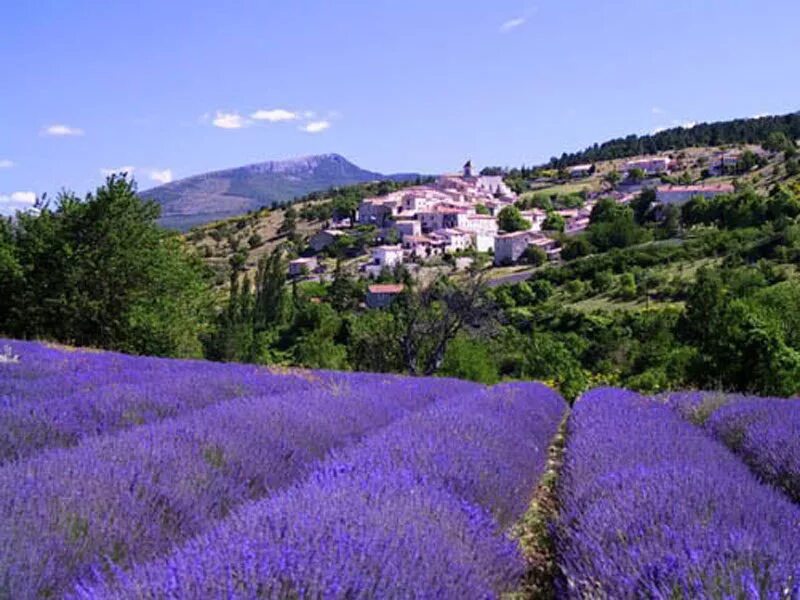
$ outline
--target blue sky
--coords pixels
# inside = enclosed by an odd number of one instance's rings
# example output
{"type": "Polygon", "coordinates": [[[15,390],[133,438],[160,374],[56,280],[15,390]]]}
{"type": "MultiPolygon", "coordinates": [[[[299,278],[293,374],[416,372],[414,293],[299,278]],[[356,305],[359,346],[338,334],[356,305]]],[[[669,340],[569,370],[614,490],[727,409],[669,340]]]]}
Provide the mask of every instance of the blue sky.
{"type": "Polygon", "coordinates": [[[405,171],[438,172],[455,169],[469,156],[477,164],[526,165],[612,137],[680,124],[800,110],[798,0],[461,0],[297,0],[293,1],[101,0],[10,0],[0,3],[0,205],[27,204],[32,194],[53,193],[64,187],[83,193],[101,183],[105,170],[132,166],[141,189],[200,172],[265,160],[324,152],[339,152],[363,167],[384,172],[405,171]]]}

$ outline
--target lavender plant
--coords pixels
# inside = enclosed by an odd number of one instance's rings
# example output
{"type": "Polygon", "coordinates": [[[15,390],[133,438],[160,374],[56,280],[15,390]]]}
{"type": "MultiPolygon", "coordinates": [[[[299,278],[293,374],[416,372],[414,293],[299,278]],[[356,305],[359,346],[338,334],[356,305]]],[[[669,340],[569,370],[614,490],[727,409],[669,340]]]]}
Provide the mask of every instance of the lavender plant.
{"type": "Polygon", "coordinates": [[[800,536],[790,534],[800,529],[800,510],[771,487],[761,484],[726,448],[680,418],[668,406],[623,390],[606,388],[590,391],[576,403],[568,425],[568,440],[560,494],[562,509],[555,536],[563,575],[561,594],[567,598],[794,598],[800,596],[800,536]]]}
{"type": "MultiPolygon", "coordinates": [[[[706,430],[736,453],[761,478],[779,488],[795,501],[800,503],[800,401],[777,398],[750,397],[732,395],[724,397],[724,401],[716,402],[713,410],[708,411],[708,417],[702,423],[706,430]]],[[[693,394],[691,404],[698,406],[709,406],[714,395],[698,392],[693,394]]],[[[681,414],[686,414],[685,407],[687,403],[685,395],[673,394],[668,399],[670,404],[678,409],[681,414]]]]}
{"type": "Polygon", "coordinates": [[[346,374],[312,373],[313,387],[283,394],[231,400],[176,418],[111,435],[88,437],[72,449],[54,449],[0,468],[0,593],[16,598],[60,595],[76,577],[88,576],[94,564],[126,566],[169,549],[173,545],[201,532],[242,503],[265,496],[307,474],[314,463],[333,448],[351,443],[369,432],[448,394],[462,394],[480,388],[474,384],[443,379],[432,380],[374,376],[349,378],[346,374]]]}
{"type": "Polygon", "coordinates": [[[465,397],[442,400],[426,410],[415,413],[368,437],[362,444],[333,453],[307,480],[272,498],[248,504],[219,525],[175,551],[127,572],[117,570],[98,584],[83,582],[74,593],[79,598],[256,598],[493,598],[516,585],[524,567],[516,545],[503,532],[524,510],[545,464],[547,448],[566,406],[559,396],[541,384],[508,384],[465,397]]]}
{"type": "Polygon", "coordinates": [[[299,371],[276,372],[253,366],[134,357],[114,353],[61,350],[34,343],[11,342],[17,351],[23,351],[26,357],[24,364],[0,366],[0,464],[34,455],[45,448],[73,446],[87,436],[110,433],[184,414],[224,401],[249,396],[260,396],[300,391],[317,387],[340,393],[389,382],[402,383],[398,376],[299,371]]]}

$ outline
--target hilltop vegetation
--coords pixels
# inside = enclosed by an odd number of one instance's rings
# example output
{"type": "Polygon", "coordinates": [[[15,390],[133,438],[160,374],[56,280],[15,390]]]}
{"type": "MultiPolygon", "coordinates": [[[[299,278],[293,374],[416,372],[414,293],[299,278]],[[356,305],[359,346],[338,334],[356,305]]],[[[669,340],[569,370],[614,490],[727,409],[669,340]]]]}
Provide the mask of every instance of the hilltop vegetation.
{"type": "Polygon", "coordinates": [[[548,164],[548,168],[560,168],[572,165],[601,161],[696,147],[707,147],[744,144],[759,144],[770,150],[785,150],[795,140],[800,139],[800,112],[779,116],[768,116],[710,123],[700,123],[687,127],[676,127],[648,135],[631,135],[594,145],[582,151],[573,153],[564,153],[559,157],[552,157],[548,164]]]}

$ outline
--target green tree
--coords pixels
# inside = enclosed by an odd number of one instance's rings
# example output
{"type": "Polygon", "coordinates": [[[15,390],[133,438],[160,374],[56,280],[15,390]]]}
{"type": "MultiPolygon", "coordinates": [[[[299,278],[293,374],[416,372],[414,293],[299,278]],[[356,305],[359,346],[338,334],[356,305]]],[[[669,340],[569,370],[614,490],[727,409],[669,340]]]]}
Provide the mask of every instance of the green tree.
{"type": "Polygon", "coordinates": [[[591,255],[595,250],[594,246],[591,243],[586,235],[579,234],[565,239],[562,245],[561,257],[565,260],[571,260],[579,257],[591,255]]]}
{"type": "Polygon", "coordinates": [[[287,265],[283,249],[279,247],[260,260],[255,280],[255,292],[253,325],[256,332],[280,326],[285,322],[287,305],[286,291],[287,271],[287,265]]]}
{"type": "Polygon", "coordinates": [[[499,228],[504,231],[509,233],[519,231],[526,231],[530,229],[531,223],[522,216],[518,208],[514,206],[507,206],[502,209],[499,214],[497,219],[499,228]]]}
{"type": "Polygon", "coordinates": [[[358,281],[342,268],[341,261],[337,259],[332,282],[329,287],[328,292],[329,300],[332,306],[338,311],[342,312],[355,309],[364,296],[364,292],[363,288],[358,281]]]}
{"type": "Polygon", "coordinates": [[[793,142],[789,138],[783,131],[772,131],[767,137],[763,145],[764,149],[775,152],[781,152],[794,146],[793,142]]]}
{"type": "Polygon", "coordinates": [[[400,372],[404,370],[404,364],[400,345],[393,343],[387,343],[387,340],[395,340],[400,338],[399,324],[392,311],[374,310],[359,314],[353,314],[349,316],[347,323],[348,340],[347,345],[349,363],[357,370],[373,372],[400,372]]]}
{"type": "Polygon", "coordinates": [[[43,337],[80,345],[175,356],[197,356],[200,352],[199,336],[208,328],[210,292],[205,271],[173,234],[163,231],[155,224],[160,210],[155,203],[141,200],[136,194],[135,185],[124,176],[112,175],[92,194],[81,200],[72,193],[64,192],[59,196],[56,208],[45,207],[39,215],[21,215],[13,230],[15,252],[22,274],[13,293],[10,330],[20,337],[43,337]]]}
{"type": "Polygon", "coordinates": [[[652,219],[652,208],[656,201],[656,191],[652,188],[646,188],[639,193],[630,204],[631,208],[634,212],[634,218],[637,224],[641,225],[652,219]]]}
{"type": "Polygon", "coordinates": [[[535,332],[525,335],[506,329],[503,337],[502,348],[498,353],[500,357],[500,375],[515,378],[541,380],[555,385],[567,399],[573,400],[588,387],[588,381],[579,361],[566,345],[555,336],[546,332],[535,332]]]}
{"type": "MultiPolygon", "coordinates": [[[[630,181],[636,183],[640,182],[645,179],[646,175],[645,171],[640,168],[634,168],[629,171],[627,176],[630,181]]],[[[608,181],[613,185],[617,182],[608,181]]]]}
{"type": "Polygon", "coordinates": [[[552,231],[563,232],[565,228],[566,224],[564,218],[559,213],[555,212],[549,212],[542,225],[542,230],[552,231]]]}
{"type": "Polygon", "coordinates": [[[592,245],[603,252],[612,248],[623,248],[644,242],[651,238],[650,233],[636,224],[632,208],[622,206],[609,199],[603,199],[593,208],[591,216],[591,223],[587,231],[588,238],[592,245]]]}
{"type": "Polygon", "coordinates": [[[296,312],[295,321],[291,330],[291,335],[295,338],[292,343],[294,363],[305,367],[319,369],[347,369],[347,348],[335,341],[343,322],[331,305],[308,302],[302,302],[296,312]]]}
{"type": "Polygon", "coordinates": [[[616,186],[619,182],[621,180],[621,176],[619,172],[615,170],[612,170],[604,176],[604,180],[612,186],[612,188],[616,186]]]}
{"type": "Polygon", "coordinates": [[[284,217],[281,225],[278,230],[279,234],[283,234],[290,238],[294,238],[296,234],[297,220],[297,210],[292,206],[288,206],[284,212],[284,217]]]}
{"type": "Polygon", "coordinates": [[[17,259],[12,228],[9,221],[0,216],[0,332],[10,326],[11,313],[13,306],[12,302],[16,294],[17,288],[21,281],[22,275],[22,269],[17,259]]]}
{"type": "Polygon", "coordinates": [[[474,381],[489,385],[496,384],[499,380],[498,370],[491,347],[484,339],[474,339],[463,333],[454,338],[448,346],[440,372],[442,375],[474,381]]]}
{"type": "Polygon", "coordinates": [[[523,253],[522,260],[527,264],[535,266],[540,266],[547,262],[547,255],[545,251],[540,248],[533,246],[528,246],[523,253]]]}
{"type": "Polygon", "coordinates": [[[467,329],[477,330],[481,328],[491,327],[494,322],[495,308],[489,297],[486,284],[481,273],[470,270],[465,281],[456,283],[446,278],[441,278],[421,289],[410,288],[392,304],[391,309],[397,323],[394,339],[387,339],[388,343],[397,344],[401,351],[405,369],[412,374],[432,375],[441,367],[449,344],[458,334],[467,329]]]}
{"type": "Polygon", "coordinates": [[[635,298],[637,293],[637,288],[635,278],[633,274],[629,272],[626,272],[621,275],[618,282],[617,295],[622,299],[627,300],[631,300],[635,298]]]}

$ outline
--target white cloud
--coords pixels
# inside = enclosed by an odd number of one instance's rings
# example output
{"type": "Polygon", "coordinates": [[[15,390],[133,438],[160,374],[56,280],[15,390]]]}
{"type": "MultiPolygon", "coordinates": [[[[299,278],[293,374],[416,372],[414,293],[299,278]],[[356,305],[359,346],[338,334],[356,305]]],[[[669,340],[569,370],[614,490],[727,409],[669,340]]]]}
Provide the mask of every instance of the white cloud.
{"type": "Polygon", "coordinates": [[[260,121],[277,122],[295,120],[299,118],[299,115],[295,112],[279,108],[277,109],[262,109],[256,111],[250,115],[252,119],[260,121]]]}
{"type": "Polygon", "coordinates": [[[155,169],[150,171],[149,175],[150,179],[160,184],[165,184],[170,183],[173,179],[173,174],[171,169],[167,169],[159,170],[155,169]]]}
{"type": "Polygon", "coordinates": [[[750,118],[757,119],[764,118],[770,116],[770,113],[759,113],[754,115],[750,118]]]}
{"type": "Polygon", "coordinates": [[[664,113],[665,111],[661,108],[657,106],[653,106],[651,110],[652,114],[657,115],[665,114],[664,113]]]}
{"type": "Polygon", "coordinates": [[[36,196],[35,192],[29,191],[19,191],[6,195],[0,195],[0,214],[8,216],[20,211],[30,210],[34,207],[36,200],[36,196]]]}
{"type": "Polygon", "coordinates": [[[0,169],[5,168],[11,168],[15,166],[14,162],[8,159],[0,159],[0,169]]]}
{"type": "Polygon", "coordinates": [[[135,170],[135,166],[122,166],[117,168],[104,168],[100,169],[101,174],[106,177],[116,173],[127,173],[129,176],[133,174],[135,170]]]}
{"type": "Polygon", "coordinates": [[[517,28],[523,25],[527,21],[527,17],[518,17],[516,18],[510,19],[501,24],[500,29],[499,27],[500,32],[505,33],[517,28]]]}
{"type": "Polygon", "coordinates": [[[308,133],[319,133],[324,131],[330,128],[331,124],[329,121],[322,120],[318,121],[313,121],[303,125],[300,129],[308,133]]]}
{"type": "Polygon", "coordinates": [[[676,119],[672,121],[670,125],[661,125],[653,129],[651,132],[653,135],[671,128],[676,128],[691,129],[697,125],[697,121],[681,121],[676,119]]]}
{"type": "Polygon", "coordinates": [[[219,111],[217,111],[215,116],[212,121],[212,124],[216,127],[226,129],[239,129],[247,126],[251,123],[246,118],[236,112],[230,113],[219,111]]]}
{"type": "Polygon", "coordinates": [[[84,135],[84,131],[82,129],[62,124],[54,124],[47,127],[42,131],[44,135],[60,137],[67,136],[80,136],[84,135]]]}

